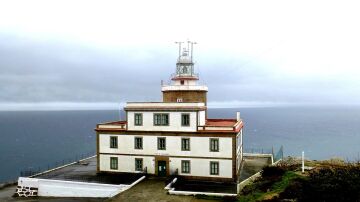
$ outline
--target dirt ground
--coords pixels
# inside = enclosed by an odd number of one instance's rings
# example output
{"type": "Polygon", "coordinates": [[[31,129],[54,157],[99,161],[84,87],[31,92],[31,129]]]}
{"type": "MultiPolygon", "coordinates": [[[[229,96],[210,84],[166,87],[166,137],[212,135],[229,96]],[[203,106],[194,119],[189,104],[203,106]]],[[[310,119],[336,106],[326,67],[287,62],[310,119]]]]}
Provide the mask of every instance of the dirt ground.
{"type": "Polygon", "coordinates": [[[192,196],[180,196],[170,195],[166,193],[166,190],[164,190],[165,184],[164,180],[158,179],[145,179],[145,180],[126,191],[108,200],[108,202],[122,202],[126,201],[143,202],[143,201],[150,202],[210,202],[215,201],[219,202],[219,200],[200,199],[192,196]]]}

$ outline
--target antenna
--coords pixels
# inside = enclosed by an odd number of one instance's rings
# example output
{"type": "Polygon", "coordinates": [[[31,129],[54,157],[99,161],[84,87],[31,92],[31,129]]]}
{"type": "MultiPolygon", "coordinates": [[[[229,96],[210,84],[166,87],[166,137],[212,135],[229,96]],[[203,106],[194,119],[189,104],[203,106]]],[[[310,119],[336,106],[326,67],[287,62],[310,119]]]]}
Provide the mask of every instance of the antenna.
{"type": "Polygon", "coordinates": [[[190,49],[189,45],[191,41],[189,40],[187,40],[187,49],[189,53],[190,49]]]}
{"type": "Polygon", "coordinates": [[[191,62],[193,62],[193,45],[198,43],[196,42],[188,41],[188,43],[191,43],[191,62]]]}
{"type": "Polygon", "coordinates": [[[182,56],[181,55],[181,44],[185,42],[176,42],[174,43],[179,44],[179,51],[178,55],[179,53],[178,57],[182,56]]]}

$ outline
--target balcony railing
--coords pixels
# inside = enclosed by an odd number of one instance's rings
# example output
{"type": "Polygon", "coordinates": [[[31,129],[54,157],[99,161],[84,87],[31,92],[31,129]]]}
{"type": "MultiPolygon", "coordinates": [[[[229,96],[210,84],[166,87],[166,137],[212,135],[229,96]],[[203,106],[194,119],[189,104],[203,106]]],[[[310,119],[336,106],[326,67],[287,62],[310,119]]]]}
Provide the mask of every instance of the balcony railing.
{"type": "Polygon", "coordinates": [[[118,121],[114,122],[109,122],[98,124],[97,125],[97,129],[112,129],[125,130],[126,128],[127,122],[125,121],[118,121]]]}

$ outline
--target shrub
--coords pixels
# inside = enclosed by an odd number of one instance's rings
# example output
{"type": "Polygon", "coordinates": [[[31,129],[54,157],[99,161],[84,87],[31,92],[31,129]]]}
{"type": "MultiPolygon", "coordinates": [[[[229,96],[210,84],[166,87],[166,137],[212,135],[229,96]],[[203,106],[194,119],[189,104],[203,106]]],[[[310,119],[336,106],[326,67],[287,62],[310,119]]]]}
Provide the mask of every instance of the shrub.
{"type": "Polygon", "coordinates": [[[296,178],[286,187],[284,191],[279,194],[279,198],[284,199],[292,199],[301,198],[301,197],[303,193],[303,187],[306,182],[307,181],[303,178],[296,178]]]}
{"type": "Polygon", "coordinates": [[[309,180],[303,183],[303,194],[299,197],[299,201],[360,201],[360,166],[348,164],[348,165],[340,167],[339,166],[333,167],[327,167],[311,172],[309,176],[309,180]]]}
{"type": "Polygon", "coordinates": [[[286,170],[282,167],[278,166],[267,166],[265,167],[264,167],[261,173],[262,178],[267,179],[276,180],[282,177],[284,174],[286,170]]]}

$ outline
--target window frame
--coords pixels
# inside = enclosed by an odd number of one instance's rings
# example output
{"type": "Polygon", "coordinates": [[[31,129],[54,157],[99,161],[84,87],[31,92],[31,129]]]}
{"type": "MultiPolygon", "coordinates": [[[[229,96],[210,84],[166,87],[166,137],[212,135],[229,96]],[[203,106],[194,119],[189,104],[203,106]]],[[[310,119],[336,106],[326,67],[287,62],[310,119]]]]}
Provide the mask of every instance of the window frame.
{"type": "Polygon", "coordinates": [[[141,150],[143,149],[143,137],[136,136],[135,138],[134,136],[134,149],[141,150]],[[137,140],[140,140],[141,142],[141,147],[138,148],[137,145],[138,147],[137,142],[137,140]]]}
{"type": "Polygon", "coordinates": [[[118,136],[110,136],[110,140],[108,141],[110,141],[110,145],[109,145],[111,149],[117,149],[118,147],[118,136]],[[115,140],[115,145],[113,144],[113,140],[115,140]]]}
{"type": "Polygon", "coordinates": [[[190,139],[191,138],[181,138],[181,151],[190,151],[191,150],[190,139]],[[184,140],[188,140],[188,149],[184,147],[184,140]]]}
{"type": "Polygon", "coordinates": [[[191,172],[191,164],[190,160],[181,160],[181,173],[188,174],[192,173],[191,172]],[[185,163],[188,163],[188,170],[184,169],[186,168],[185,163]]]}
{"type": "Polygon", "coordinates": [[[169,126],[170,121],[170,117],[169,113],[154,113],[153,116],[153,125],[156,126],[169,126]],[[166,116],[166,120],[165,118],[166,116]],[[157,117],[158,116],[160,117],[157,117]]]}
{"type": "Polygon", "coordinates": [[[113,170],[118,170],[118,157],[110,157],[110,169],[113,170]]]}
{"type": "Polygon", "coordinates": [[[181,116],[181,126],[185,127],[189,127],[190,125],[190,113],[182,113],[181,116]],[[184,124],[184,117],[187,116],[188,116],[188,124],[184,124]]]}
{"type": "Polygon", "coordinates": [[[219,152],[220,148],[219,150],[220,144],[219,138],[210,138],[209,141],[209,148],[210,152],[219,152]],[[217,143],[217,148],[215,149],[212,148],[212,141],[216,141],[217,143]]]}
{"type": "Polygon", "coordinates": [[[166,137],[158,137],[157,140],[157,149],[160,150],[166,150],[166,137]],[[163,148],[159,146],[162,146],[160,144],[160,140],[164,140],[164,147],[163,148]]]}
{"type": "Polygon", "coordinates": [[[143,126],[143,113],[134,113],[134,126],[143,126]],[[140,123],[137,122],[137,116],[140,116],[140,119],[138,119],[140,122],[140,123]]]}
{"type": "Polygon", "coordinates": [[[219,175],[220,171],[220,163],[217,161],[210,161],[210,175],[219,175]],[[217,165],[217,169],[213,168],[215,169],[213,170],[218,172],[211,172],[213,171],[212,166],[213,165],[217,165]]]}
{"type": "Polygon", "coordinates": [[[135,171],[143,171],[144,166],[143,165],[143,158],[135,158],[135,171]],[[139,165],[136,163],[140,162],[141,164],[141,169],[138,169],[137,165],[139,165]]]}

